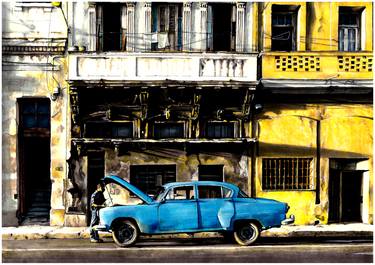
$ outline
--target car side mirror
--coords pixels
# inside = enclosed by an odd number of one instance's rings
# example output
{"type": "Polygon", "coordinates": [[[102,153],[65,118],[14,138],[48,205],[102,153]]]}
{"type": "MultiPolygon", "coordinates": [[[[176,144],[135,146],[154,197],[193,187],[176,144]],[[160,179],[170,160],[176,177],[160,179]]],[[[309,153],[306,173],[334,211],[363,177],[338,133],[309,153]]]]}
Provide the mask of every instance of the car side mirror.
{"type": "Polygon", "coordinates": [[[166,198],[165,197],[161,199],[160,203],[163,204],[166,202],[166,198]]]}

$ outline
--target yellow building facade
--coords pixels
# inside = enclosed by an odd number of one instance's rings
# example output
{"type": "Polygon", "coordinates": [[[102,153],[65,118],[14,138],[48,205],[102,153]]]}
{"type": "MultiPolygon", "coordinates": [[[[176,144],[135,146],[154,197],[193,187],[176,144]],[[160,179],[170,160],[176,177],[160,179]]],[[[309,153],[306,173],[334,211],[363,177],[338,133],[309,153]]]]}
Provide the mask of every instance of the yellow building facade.
{"type": "Polygon", "coordinates": [[[253,189],[257,197],[266,197],[288,202],[291,207],[290,212],[296,215],[296,224],[325,224],[335,222],[354,222],[373,223],[373,109],[372,105],[373,55],[372,2],[272,2],[258,4],[258,43],[262,56],[260,88],[255,100],[264,108],[255,115],[253,122],[253,134],[258,140],[253,176],[255,184],[253,189]]]}

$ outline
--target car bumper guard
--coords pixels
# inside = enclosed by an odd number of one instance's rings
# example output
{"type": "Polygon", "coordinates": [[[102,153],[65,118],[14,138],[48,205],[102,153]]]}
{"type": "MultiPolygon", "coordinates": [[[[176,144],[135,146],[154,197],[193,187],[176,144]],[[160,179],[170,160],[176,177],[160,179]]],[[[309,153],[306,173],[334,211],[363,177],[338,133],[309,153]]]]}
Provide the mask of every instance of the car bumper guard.
{"type": "Polygon", "coordinates": [[[294,214],[290,215],[290,217],[285,219],[281,222],[282,225],[286,225],[293,224],[295,220],[295,216],[293,215],[294,214]]]}

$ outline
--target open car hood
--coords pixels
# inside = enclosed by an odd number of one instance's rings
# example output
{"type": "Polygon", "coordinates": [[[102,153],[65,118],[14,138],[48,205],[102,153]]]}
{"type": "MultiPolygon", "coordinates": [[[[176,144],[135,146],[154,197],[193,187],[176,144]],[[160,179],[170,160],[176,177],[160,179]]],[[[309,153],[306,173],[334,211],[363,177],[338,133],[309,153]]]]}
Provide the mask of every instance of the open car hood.
{"type": "Polygon", "coordinates": [[[136,187],[131,184],[118,176],[114,175],[111,175],[104,177],[102,180],[105,185],[109,183],[116,183],[125,188],[132,193],[142,200],[147,203],[152,203],[153,201],[153,199],[143,192],[136,187]]]}

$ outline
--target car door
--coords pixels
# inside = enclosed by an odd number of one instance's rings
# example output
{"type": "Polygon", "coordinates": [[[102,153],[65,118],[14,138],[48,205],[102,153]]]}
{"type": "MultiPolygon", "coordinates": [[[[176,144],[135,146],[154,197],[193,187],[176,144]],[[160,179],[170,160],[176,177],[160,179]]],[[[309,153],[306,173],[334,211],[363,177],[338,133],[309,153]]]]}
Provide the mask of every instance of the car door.
{"type": "Polygon", "coordinates": [[[226,228],[230,226],[231,220],[234,214],[234,207],[233,202],[231,197],[233,193],[231,189],[218,185],[198,185],[198,198],[199,220],[199,225],[200,229],[211,230],[218,230],[226,228]]]}
{"type": "Polygon", "coordinates": [[[180,232],[198,230],[198,210],[196,197],[195,192],[195,185],[185,185],[183,186],[173,187],[168,190],[164,199],[160,202],[158,210],[159,222],[159,230],[162,232],[180,232]]]}

